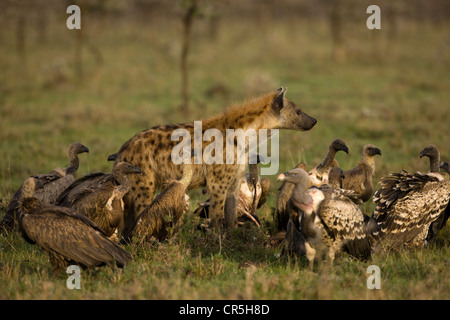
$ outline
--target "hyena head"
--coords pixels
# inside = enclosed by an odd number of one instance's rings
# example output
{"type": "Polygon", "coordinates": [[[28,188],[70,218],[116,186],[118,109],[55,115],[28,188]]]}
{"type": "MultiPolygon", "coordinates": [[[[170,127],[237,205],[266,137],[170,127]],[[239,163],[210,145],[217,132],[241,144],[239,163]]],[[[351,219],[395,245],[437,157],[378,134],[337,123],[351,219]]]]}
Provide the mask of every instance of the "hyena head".
{"type": "Polygon", "coordinates": [[[317,122],[317,120],[307,114],[297,105],[292,101],[285,97],[286,88],[281,88],[277,90],[277,95],[273,101],[272,106],[274,110],[277,115],[280,129],[287,129],[305,131],[312,129],[317,122]]]}

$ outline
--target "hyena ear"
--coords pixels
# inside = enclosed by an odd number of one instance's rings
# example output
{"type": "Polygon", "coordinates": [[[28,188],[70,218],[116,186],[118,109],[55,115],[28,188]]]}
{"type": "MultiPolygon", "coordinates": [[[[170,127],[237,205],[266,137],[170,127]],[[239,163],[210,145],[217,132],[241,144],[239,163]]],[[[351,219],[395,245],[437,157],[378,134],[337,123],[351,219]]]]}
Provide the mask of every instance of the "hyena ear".
{"type": "Polygon", "coordinates": [[[276,92],[276,95],[273,101],[272,102],[272,108],[277,111],[281,111],[281,110],[284,106],[284,97],[287,90],[287,88],[280,87],[276,92]]]}

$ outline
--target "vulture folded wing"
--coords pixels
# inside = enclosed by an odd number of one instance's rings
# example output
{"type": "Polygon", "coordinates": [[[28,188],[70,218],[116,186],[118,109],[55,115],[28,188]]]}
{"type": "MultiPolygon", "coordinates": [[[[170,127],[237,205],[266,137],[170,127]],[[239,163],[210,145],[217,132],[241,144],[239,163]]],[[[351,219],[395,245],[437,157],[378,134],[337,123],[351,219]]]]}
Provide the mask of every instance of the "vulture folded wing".
{"type": "Polygon", "coordinates": [[[399,174],[394,174],[382,179],[381,183],[382,188],[376,192],[374,199],[376,205],[374,215],[376,221],[380,228],[378,235],[381,237],[387,237],[389,246],[395,248],[413,241],[424,232],[424,228],[428,228],[431,223],[437,219],[439,215],[446,207],[450,198],[450,184],[448,180],[441,180],[434,175],[415,173],[413,174],[404,172],[399,174]]]}
{"type": "Polygon", "coordinates": [[[359,259],[366,260],[370,258],[371,250],[369,240],[366,231],[363,215],[358,206],[349,199],[344,200],[326,199],[320,204],[319,214],[321,220],[325,226],[325,230],[329,233],[331,237],[337,240],[341,240],[343,245],[343,250],[359,259]]]}
{"type": "Polygon", "coordinates": [[[49,252],[58,254],[64,257],[68,260],[72,260],[84,266],[89,267],[100,266],[106,264],[111,266],[116,265],[123,268],[131,258],[129,253],[119,246],[105,237],[103,232],[91,221],[87,218],[67,208],[54,207],[44,207],[41,212],[33,214],[24,215],[21,221],[21,228],[28,238],[49,252]]]}

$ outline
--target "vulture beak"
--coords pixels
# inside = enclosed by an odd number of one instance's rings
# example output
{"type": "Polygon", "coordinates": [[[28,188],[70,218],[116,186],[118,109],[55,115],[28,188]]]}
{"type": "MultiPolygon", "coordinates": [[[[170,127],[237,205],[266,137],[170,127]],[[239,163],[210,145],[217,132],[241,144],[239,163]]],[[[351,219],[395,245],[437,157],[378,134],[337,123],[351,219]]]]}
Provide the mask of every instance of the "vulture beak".
{"type": "Polygon", "coordinates": [[[342,151],[343,151],[347,154],[349,154],[349,150],[347,146],[345,145],[344,144],[342,151]]]}
{"type": "Polygon", "coordinates": [[[419,157],[422,158],[424,156],[426,156],[426,149],[424,149],[420,152],[419,157]]]}
{"type": "Polygon", "coordinates": [[[380,149],[379,148],[375,148],[374,153],[375,156],[377,154],[381,156],[382,154],[380,149]]]}
{"type": "Polygon", "coordinates": [[[286,177],[286,174],[288,173],[283,173],[279,175],[277,179],[279,182],[282,181],[284,181],[286,177]]]}

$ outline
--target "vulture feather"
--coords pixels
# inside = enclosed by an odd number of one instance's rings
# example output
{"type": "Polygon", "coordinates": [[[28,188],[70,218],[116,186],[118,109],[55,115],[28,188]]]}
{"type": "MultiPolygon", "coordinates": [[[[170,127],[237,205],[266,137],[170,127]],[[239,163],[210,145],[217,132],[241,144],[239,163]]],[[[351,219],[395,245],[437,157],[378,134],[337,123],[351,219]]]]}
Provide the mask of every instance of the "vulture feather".
{"type": "Polygon", "coordinates": [[[367,201],[371,198],[373,191],[372,181],[372,177],[375,172],[375,164],[374,155],[381,155],[381,150],[372,144],[368,144],[363,147],[362,154],[362,158],[355,168],[345,171],[344,172],[344,179],[342,183],[342,189],[353,190],[360,194],[363,202],[367,201]]]}
{"type": "Polygon", "coordinates": [[[313,185],[319,186],[323,184],[328,183],[328,176],[329,172],[332,167],[337,166],[337,162],[334,158],[338,151],[343,151],[348,154],[349,150],[344,141],[340,139],[335,139],[329,146],[328,152],[322,162],[314,168],[308,172],[313,185]]]}
{"type": "Polygon", "coordinates": [[[123,227],[124,209],[123,196],[130,190],[131,186],[128,178],[128,174],[141,173],[140,169],[126,162],[119,162],[113,167],[112,174],[100,173],[93,173],[78,179],[73,183],[63,192],[58,200],[58,205],[65,207],[69,207],[89,218],[101,228],[108,237],[116,236],[123,227]]]}
{"type": "MultiPolygon", "coordinates": [[[[378,247],[381,244],[384,248],[399,249],[404,246],[415,247],[422,247],[426,245],[426,240],[431,224],[439,218],[446,208],[450,199],[450,181],[446,179],[438,172],[436,172],[435,157],[439,157],[439,153],[435,154],[430,159],[430,172],[428,174],[416,173],[411,173],[404,171],[400,173],[393,173],[386,177],[383,177],[380,182],[381,188],[375,193],[373,201],[376,205],[374,215],[379,229],[373,234],[379,241],[378,247]]],[[[420,153],[421,157],[426,155],[425,150],[420,153]]]]}
{"type": "Polygon", "coordinates": [[[23,185],[23,197],[20,202],[19,227],[23,237],[27,242],[38,245],[48,252],[54,271],[60,272],[72,264],[77,264],[84,268],[88,268],[105,265],[124,267],[131,258],[129,253],[106,237],[102,230],[88,218],[71,209],[45,203],[33,196],[36,188],[36,182],[34,178],[28,178],[23,185]]]}
{"type": "Polygon", "coordinates": [[[142,240],[147,241],[153,238],[160,240],[167,238],[174,234],[177,230],[182,221],[183,215],[189,211],[189,197],[186,193],[187,188],[191,180],[193,172],[191,164],[183,163],[183,177],[179,180],[169,180],[164,188],[154,199],[138,216],[134,222],[124,232],[124,236],[121,242],[129,242],[136,236],[142,240]]]}
{"type": "MultiPolygon", "coordinates": [[[[78,154],[86,152],[90,152],[88,148],[80,143],[76,142],[71,145],[68,151],[69,164],[66,169],[58,168],[46,174],[40,174],[31,176],[38,181],[39,188],[35,192],[34,197],[43,202],[51,204],[55,204],[60,194],[75,180],[74,176],[79,166],[79,161],[78,154]]],[[[23,184],[13,195],[6,211],[5,215],[0,223],[0,233],[3,231],[11,231],[14,227],[14,222],[17,220],[19,208],[19,203],[22,197],[23,184]]]]}
{"type": "Polygon", "coordinates": [[[305,241],[304,247],[306,256],[312,266],[316,256],[316,252],[324,246],[328,253],[330,260],[333,261],[335,257],[339,252],[344,251],[357,258],[363,260],[369,259],[371,254],[371,250],[362,212],[358,206],[351,198],[355,196],[355,192],[350,190],[336,189],[324,185],[320,188],[314,187],[308,189],[309,178],[305,171],[299,169],[295,169],[279,176],[279,179],[289,181],[295,185],[290,201],[298,210],[298,215],[294,219],[301,233],[304,235],[305,241]]]}

